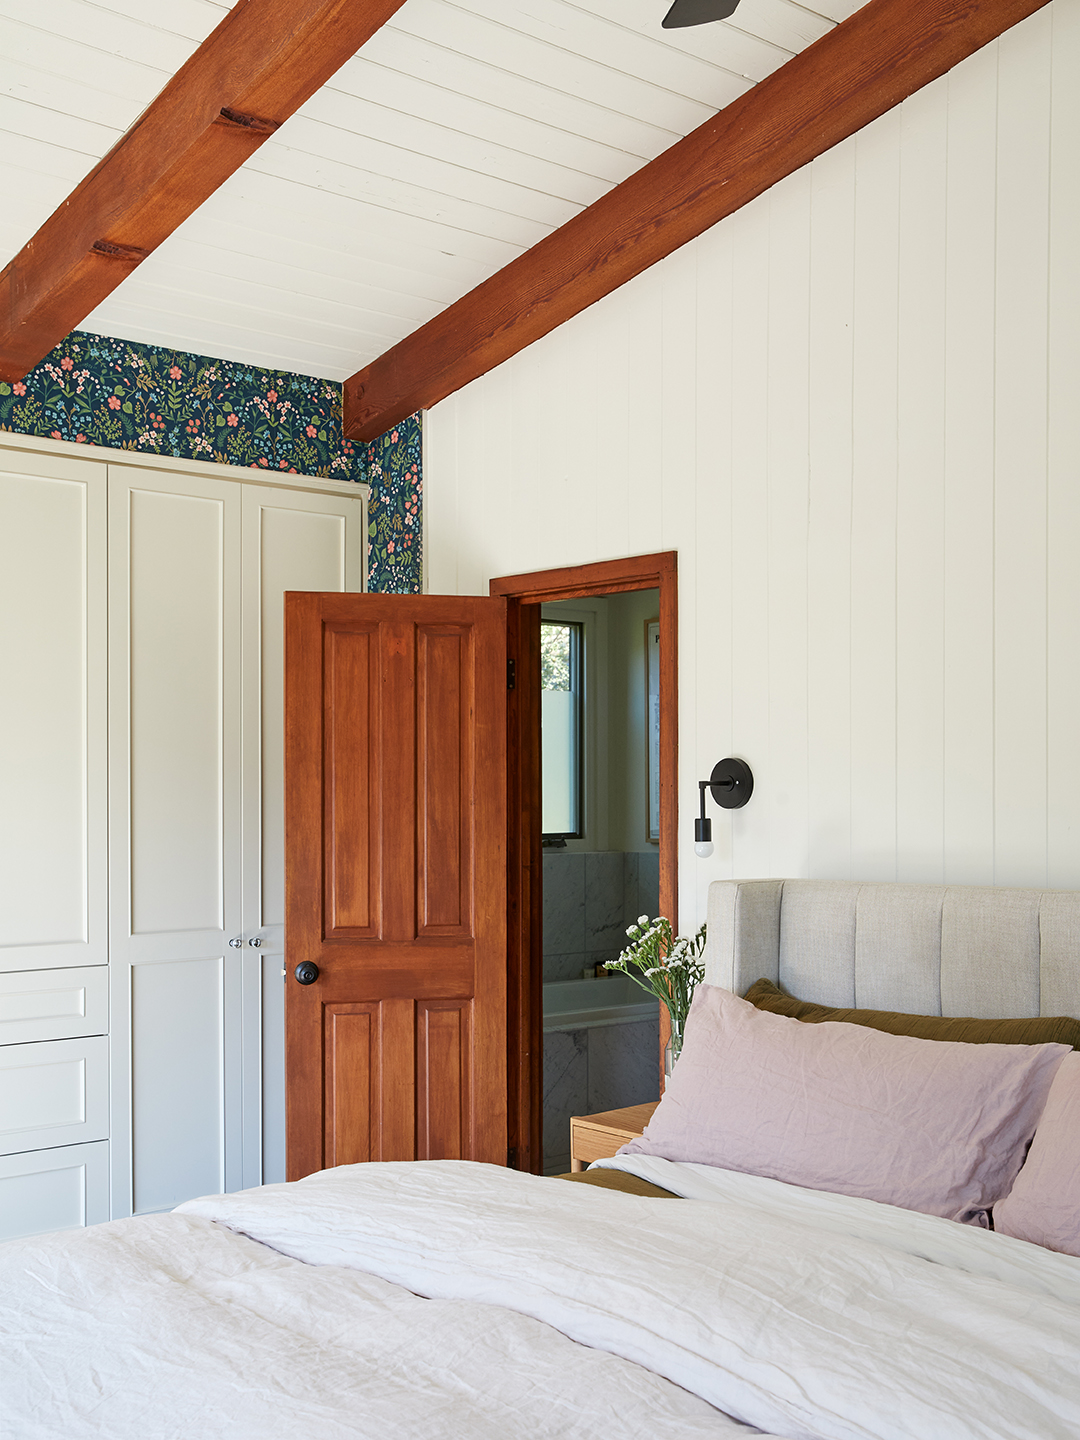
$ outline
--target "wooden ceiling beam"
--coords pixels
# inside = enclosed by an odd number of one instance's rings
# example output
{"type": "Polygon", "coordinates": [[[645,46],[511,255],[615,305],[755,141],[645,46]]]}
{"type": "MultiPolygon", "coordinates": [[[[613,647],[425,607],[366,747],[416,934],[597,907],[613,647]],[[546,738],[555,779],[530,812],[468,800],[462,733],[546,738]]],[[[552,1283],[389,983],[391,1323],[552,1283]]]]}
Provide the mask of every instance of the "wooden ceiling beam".
{"type": "Polygon", "coordinates": [[[647,165],[345,382],[344,429],[353,440],[370,440],[420,408],[429,407],[517,353],[755,198],[774,184],[868,124],[1041,7],[1048,0],[873,0],[647,165]]]}
{"type": "Polygon", "coordinates": [[[239,0],[124,136],[79,185],[0,274],[0,379],[19,380],[121,283],[123,279],[227,179],[399,9],[404,0],[239,0]]]}

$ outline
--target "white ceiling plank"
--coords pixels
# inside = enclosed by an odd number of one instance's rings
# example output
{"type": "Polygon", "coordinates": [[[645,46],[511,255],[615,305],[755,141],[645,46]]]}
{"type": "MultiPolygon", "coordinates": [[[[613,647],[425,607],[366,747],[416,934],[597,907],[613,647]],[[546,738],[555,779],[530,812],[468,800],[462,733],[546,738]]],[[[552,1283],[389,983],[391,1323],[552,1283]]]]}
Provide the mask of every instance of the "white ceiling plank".
{"type": "Polygon", "coordinates": [[[363,56],[381,65],[413,75],[513,112],[522,114],[558,129],[621,149],[641,158],[651,158],[681,138],[681,131],[645,122],[640,116],[626,116],[593,101],[586,96],[510,73],[497,64],[468,55],[387,24],[364,46],[363,56]]]}
{"type": "Polygon", "coordinates": [[[143,109],[160,91],[173,72],[169,70],[137,63],[99,49],[94,48],[26,22],[3,17],[0,21],[0,50],[3,54],[5,68],[19,64],[33,68],[57,80],[85,85],[126,107],[129,111],[132,103],[143,109]]]}
{"type": "MultiPolygon", "coordinates": [[[[70,45],[78,44],[95,56],[102,55],[108,65],[114,60],[129,61],[141,67],[149,67],[166,76],[175,73],[194,51],[205,35],[190,39],[178,33],[128,17],[113,14],[106,17],[101,9],[82,0],[52,0],[37,9],[13,0],[0,0],[0,15],[33,32],[63,39],[66,45],[56,47],[59,54],[70,45]]],[[[144,10],[153,13],[154,5],[147,5],[144,10]]],[[[218,22],[214,20],[207,30],[207,35],[218,22]]]]}
{"type": "MultiPolygon", "coordinates": [[[[178,263],[175,257],[152,266],[146,261],[141,268],[138,288],[143,297],[168,294],[186,298],[184,313],[195,313],[208,300],[221,318],[244,316],[249,328],[259,328],[258,316],[265,316],[267,328],[285,334],[292,326],[298,334],[320,331],[349,330],[365,334],[385,348],[416,327],[412,318],[381,313],[365,306],[349,305],[340,295],[317,297],[266,282],[261,268],[249,261],[249,276],[238,277],[178,263]]],[[[430,318],[441,307],[430,302],[422,320],[430,318]]]]}
{"type": "MultiPolygon", "coordinates": [[[[56,208],[61,205],[70,192],[71,182],[65,177],[29,166],[19,165],[5,155],[0,164],[0,195],[5,196],[5,226],[18,227],[16,232],[19,236],[9,253],[16,253],[28,236],[32,236],[56,208]],[[12,199],[9,205],[6,198],[10,195],[12,199]]],[[[0,264],[7,263],[5,255],[0,264]]]]}
{"type": "Polygon", "coordinates": [[[282,368],[339,381],[347,377],[355,353],[378,353],[380,346],[362,345],[362,337],[348,335],[339,344],[322,336],[315,342],[298,335],[289,327],[283,332],[232,325],[213,315],[206,317],[202,311],[186,313],[182,296],[175,296],[177,303],[159,309],[142,302],[129,306],[112,297],[92,313],[82,327],[94,333],[105,334],[227,360],[273,368],[282,368]]]}
{"type": "Polygon", "coordinates": [[[20,134],[82,158],[84,175],[115,143],[122,131],[90,121],[70,116],[0,93],[0,127],[6,134],[20,134]]]}
{"type": "Polygon", "coordinates": [[[473,285],[521,253],[522,248],[488,237],[437,225],[326,191],[311,190],[298,195],[297,188],[281,177],[260,173],[245,165],[175,233],[199,234],[199,222],[207,225],[209,235],[218,214],[272,232],[306,238],[356,254],[359,259],[366,255],[441,273],[455,268],[461,275],[471,275],[473,285]]]}
{"type": "Polygon", "coordinates": [[[345,93],[335,87],[325,86],[289,123],[288,143],[304,149],[296,135],[295,121],[303,119],[334,126],[346,135],[355,148],[355,136],[365,136],[364,165],[372,164],[367,145],[374,141],[395,149],[399,164],[438,161],[472,173],[584,205],[589,204],[613,182],[508,147],[491,138],[482,139],[452,127],[449,123],[440,124],[345,93]]]}
{"type": "Polygon", "coordinates": [[[0,82],[0,92],[20,102],[50,111],[69,120],[75,131],[92,124],[107,128],[115,135],[123,134],[145,109],[145,103],[112,95],[103,90],[49,73],[36,67],[5,59],[0,82]]]}
{"type": "Polygon", "coordinates": [[[445,145],[452,148],[459,136],[474,137],[482,143],[508,149],[508,153],[617,184],[641,165],[640,156],[542,121],[456,89],[371,62],[368,47],[346,64],[315,99],[331,93],[345,93],[364,100],[389,116],[429,123],[434,131],[445,134],[445,145]]]}
{"type": "Polygon", "coordinates": [[[542,84],[571,96],[583,96],[599,106],[620,115],[641,119],[682,137],[748,88],[734,76],[718,75],[715,101],[711,105],[622,73],[594,61],[435,0],[410,0],[383,29],[420,35],[454,54],[480,54],[511,76],[542,84]]]}
{"type": "MultiPolygon", "coordinates": [[[[161,0],[78,0],[97,17],[99,24],[110,24],[119,18],[125,18],[141,24],[186,37],[197,45],[211,33],[231,7],[227,0],[161,0]]],[[[4,0],[4,6],[16,14],[19,9],[19,0],[4,0]]]]}
{"type": "Polygon", "coordinates": [[[848,18],[865,4],[865,0],[814,0],[812,8],[833,21],[839,23],[848,18]]]}
{"type": "Polygon", "coordinates": [[[648,12],[651,23],[629,27],[615,14],[600,11],[592,3],[575,4],[570,0],[437,0],[452,7],[471,12],[589,58],[605,66],[696,99],[714,109],[718,107],[718,86],[727,86],[731,74],[757,82],[791,57],[791,52],[745,32],[724,31],[717,25],[698,26],[679,32],[679,43],[670,44],[661,26],[663,11],[651,0],[648,12]]]}
{"type": "Polygon", "coordinates": [[[485,247],[493,240],[523,251],[555,228],[520,216],[482,206],[383,175],[379,175],[323,157],[311,157],[282,144],[267,142],[245,165],[244,170],[283,178],[307,190],[303,202],[311,220],[317,219],[317,195],[333,195],[380,208],[390,223],[437,226],[453,243],[473,244],[473,238],[485,247]]]}
{"type": "MultiPolygon", "coordinates": [[[[65,196],[83,177],[96,158],[62,144],[56,144],[41,138],[5,129],[2,122],[5,102],[0,96],[0,154],[2,162],[30,173],[56,177],[66,182],[65,196]]],[[[21,200],[21,195],[14,184],[3,192],[5,206],[17,206],[21,200]]]]}
{"type": "Polygon", "coordinates": [[[351,132],[340,125],[326,124],[305,114],[297,114],[267,143],[276,149],[282,146],[307,157],[314,164],[330,161],[385,179],[399,179],[424,190],[524,218],[552,227],[562,223],[610,187],[593,179],[590,192],[576,202],[557,194],[515,183],[501,177],[374,138],[365,130],[351,132]]]}
{"type": "Polygon", "coordinates": [[[660,30],[663,0],[567,0],[588,10],[635,31],[653,36],[662,35],[664,44],[707,57],[728,55],[727,68],[739,68],[735,57],[741,52],[738,48],[747,37],[752,42],[764,41],[788,54],[797,53],[833,28],[834,22],[789,0],[743,0],[728,21],[667,31],[660,30]]]}
{"type": "MultiPolygon", "coordinates": [[[[397,328],[403,321],[410,330],[423,323],[446,304],[453,287],[446,287],[440,295],[424,298],[411,290],[393,288],[390,283],[365,283],[365,273],[352,258],[343,261],[335,273],[330,273],[330,257],[319,255],[320,270],[314,264],[292,263],[279,252],[287,248],[279,241],[272,242],[274,253],[258,253],[249,246],[245,253],[183,239],[170,246],[169,266],[196,276],[212,276],[221,283],[256,284],[294,296],[300,305],[312,300],[329,302],[391,318],[397,328]]],[[[409,277],[420,283],[423,277],[409,277]]]]}
{"type": "Polygon", "coordinates": [[[295,282],[308,294],[347,292],[351,286],[366,295],[364,303],[376,308],[374,296],[381,296],[385,313],[409,315],[433,305],[440,309],[473,286],[484,272],[474,264],[462,265],[440,255],[445,267],[437,273],[431,268],[410,268],[398,253],[394,263],[354,246],[349,249],[314,244],[301,230],[302,238],[220,221],[210,227],[202,227],[197,235],[192,231],[178,232],[170,241],[170,251],[175,247],[180,264],[188,248],[202,257],[198,263],[212,266],[227,275],[242,270],[253,260],[278,265],[304,279],[295,282]]]}

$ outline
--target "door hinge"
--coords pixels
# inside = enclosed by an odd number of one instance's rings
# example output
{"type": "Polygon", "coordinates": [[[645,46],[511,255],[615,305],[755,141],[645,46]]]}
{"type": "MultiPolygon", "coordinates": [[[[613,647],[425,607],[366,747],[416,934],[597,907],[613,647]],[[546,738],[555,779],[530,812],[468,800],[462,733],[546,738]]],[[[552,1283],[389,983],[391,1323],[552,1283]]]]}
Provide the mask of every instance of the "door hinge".
{"type": "Polygon", "coordinates": [[[510,692],[515,689],[516,681],[516,662],[513,658],[507,660],[507,688],[510,692]]]}
{"type": "Polygon", "coordinates": [[[509,1147],[507,1153],[507,1168],[517,1169],[517,1149],[514,1147],[509,1147]]]}

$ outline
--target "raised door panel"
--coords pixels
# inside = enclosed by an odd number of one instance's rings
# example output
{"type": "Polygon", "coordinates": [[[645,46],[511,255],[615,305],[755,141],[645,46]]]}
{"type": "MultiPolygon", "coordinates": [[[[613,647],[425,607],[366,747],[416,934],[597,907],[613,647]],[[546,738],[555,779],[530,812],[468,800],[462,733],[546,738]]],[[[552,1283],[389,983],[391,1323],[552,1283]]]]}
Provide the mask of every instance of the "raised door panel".
{"type": "Polygon", "coordinates": [[[324,635],[324,767],[327,778],[327,819],[325,834],[326,909],[323,920],[325,933],[340,938],[376,938],[382,935],[381,895],[382,861],[378,822],[381,806],[393,798],[380,793],[378,767],[381,721],[380,643],[377,624],[327,628],[324,635]]]}
{"type": "Polygon", "coordinates": [[[474,766],[476,758],[470,732],[470,715],[475,679],[471,626],[465,625],[420,625],[417,630],[416,684],[417,804],[417,934],[429,937],[471,937],[474,766]]]}
{"type": "Polygon", "coordinates": [[[0,661],[4,700],[0,707],[0,789],[4,798],[0,833],[0,971],[103,964],[107,963],[106,786],[106,467],[93,461],[0,448],[0,661]]]}
{"type": "Polygon", "coordinates": [[[289,952],[286,997],[290,1176],[295,1178],[347,1154],[392,1159],[457,1157],[506,1162],[506,635],[504,602],[472,597],[291,595],[287,602],[287,799],[289,952]],[[356,1067],[341,1065],[335,1028],[341,1015],[370,1016],[356,1034],[356,1067]],[[299,984],[295,967],[306,961],[319,967],[314,984],[299,984]]]}
{"type": "Polygon", "coordinates": [[[248,1186],[285,1179],[284,962],[283,594],[287,591],[361,591],[364,580],[366,486],[350,486],[350,493],[325,494],[245,483],[242,502],[243,668],[243,1096],[243,1183],[248,1186]]]}
{"type": "Polygon", "coordinates": [[[242,1185],[241,1120],[241,953],[228,945],[241,931],[240,532],[241,485],[233,480],[129,467],[110,467],[110,773],[112,985],[113,1032],[132,1041],[114,1046],[112,1156],[114,1214],[163,1209],[199,1193],[242,1185]]]}
{"type": "Polygon", "coordinates": [[[417,1159],[467,1159],[473,1151],[471,1124],[472,1001],[443,1001],[418,1002],[416,1022],[417,1087],[417,1159]]]}

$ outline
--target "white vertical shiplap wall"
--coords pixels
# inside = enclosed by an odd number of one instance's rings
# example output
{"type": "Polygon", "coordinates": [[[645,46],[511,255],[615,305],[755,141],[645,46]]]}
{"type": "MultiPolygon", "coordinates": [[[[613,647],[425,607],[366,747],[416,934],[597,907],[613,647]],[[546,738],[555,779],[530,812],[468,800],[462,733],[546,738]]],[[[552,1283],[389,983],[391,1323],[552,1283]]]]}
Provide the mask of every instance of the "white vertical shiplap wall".
{"type": "Polygon", "coordinates": [[[1080,237],[1080,0],[1056,0],[1000,40],[589,311],[429,412],[426,427],[427,587],[434,592],[485,593],[489,576],[670,548],[680,552],[680,774],[683,925],[704,915],[704,887],[714,877],[776,875],[1080,887],[1080,237]],[[692,855],[696,780],[727,752],[750,760],[758,786],[748,809],[715,820],[716,854],[705,863],[692,855]]]}

